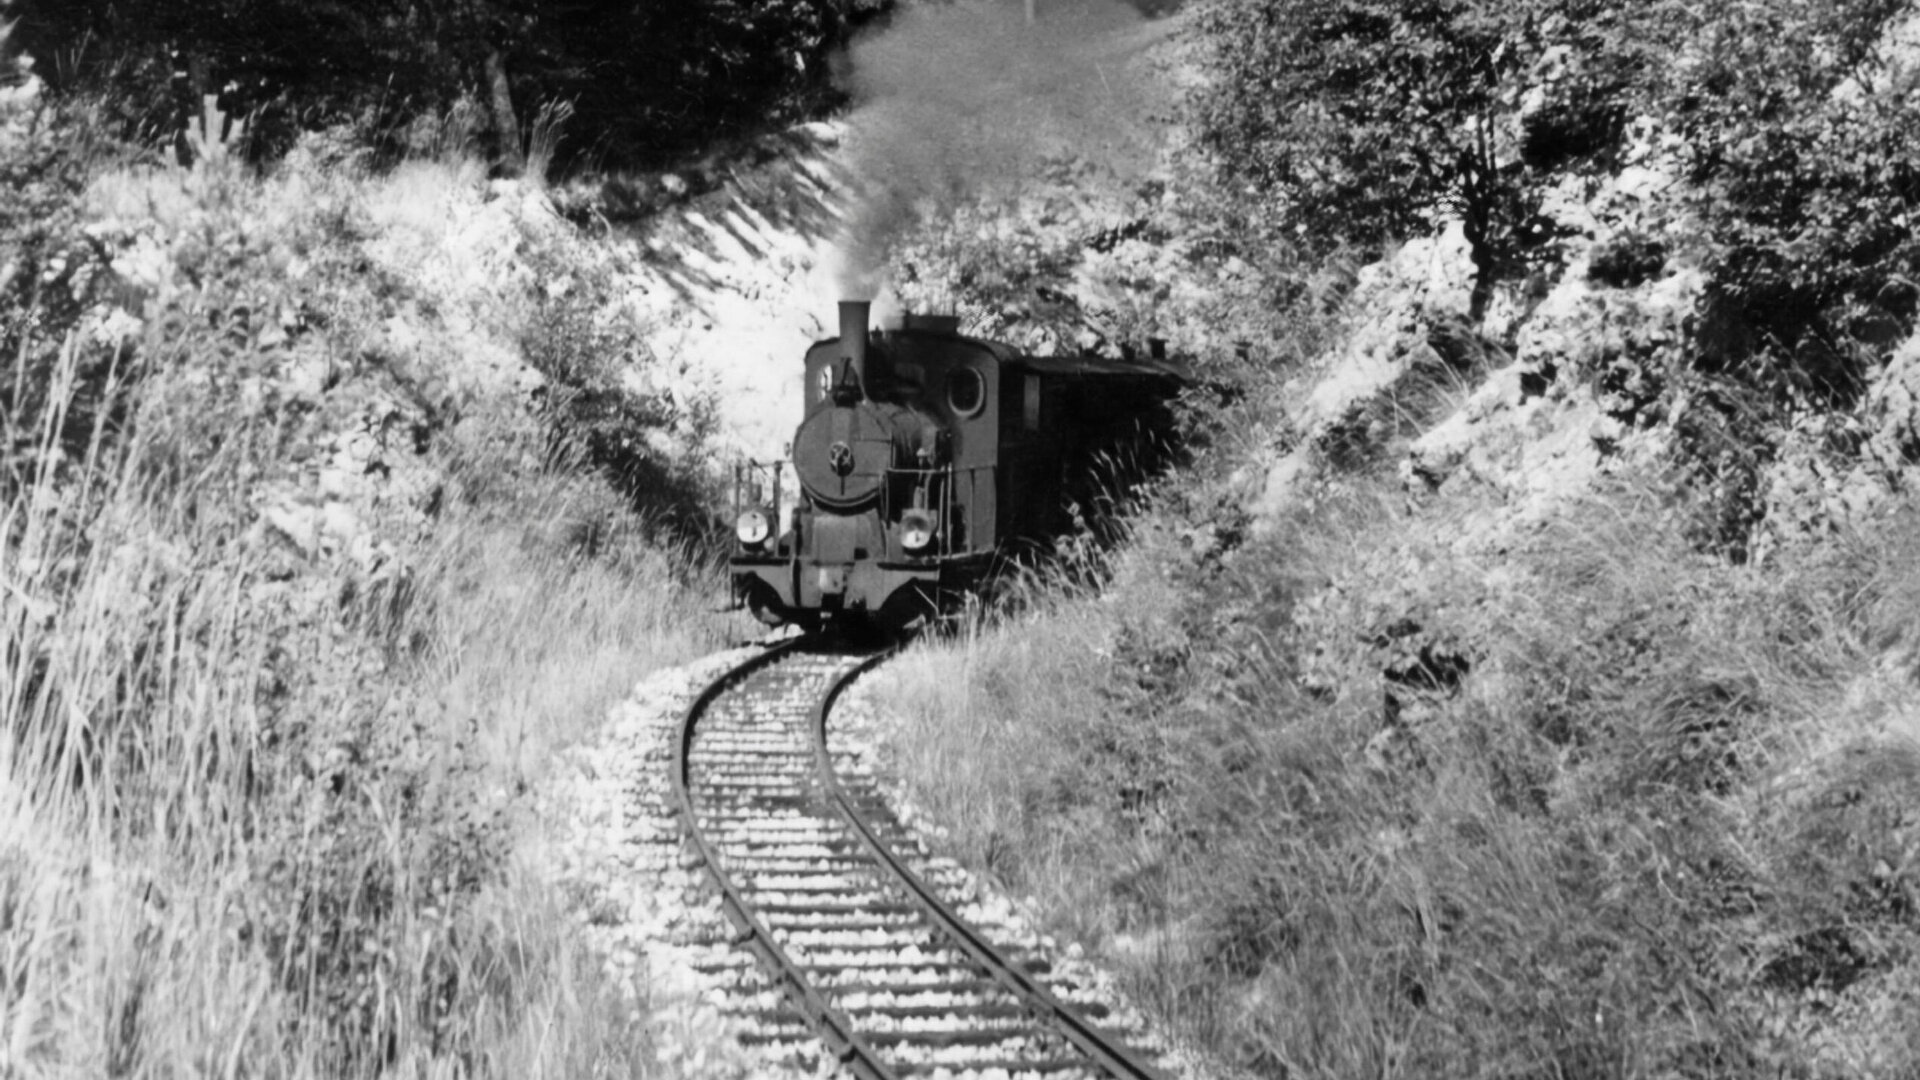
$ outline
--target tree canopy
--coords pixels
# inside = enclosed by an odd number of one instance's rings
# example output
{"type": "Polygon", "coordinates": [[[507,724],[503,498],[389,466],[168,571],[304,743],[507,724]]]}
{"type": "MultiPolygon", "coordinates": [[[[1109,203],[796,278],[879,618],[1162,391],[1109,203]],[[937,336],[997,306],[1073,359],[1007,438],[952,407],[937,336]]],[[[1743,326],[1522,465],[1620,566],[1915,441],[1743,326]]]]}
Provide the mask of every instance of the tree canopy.
{"type": "Polygon", "coordinates": [[[130,133],[175,131],[205,93],[218,93],[227,111],[252,115],[256,152],[272,154],[301,130],[354,123],[381,149],[396,149],[413,118],[443,112],[462,98],[481,105],[495,151],[510,159],[527,117],[546,103],[565,102],[573,110],[563,153],[611,164],[646,163],[699,145],[719,132],[796,116],[818,107],[832,95],[826,59],[855,23],[884,7],[889,0],[709,0],[697,4],[649,0],[22,0],[16,42],[41,61],[38,69],[56,88],[106,87],[130,133]],[[520,123],[508,124],[497,107],[510,99],[520,123]]]}
{"type": "Polygon", "coordinates": [[[1911,330],[1920,301],[1920,251],[1911,228],[1920,203],[1920,75],[1888,49],[1887,29],[1909,9],[1904,0],[1772,0],[1706,5],[1664,0],[1215,0],[1200,23],[1210,76],[1194,103],[1200,137],[1284,235],[1310,249],[1418,235],[1449,215],[1463,222],[1480,273],[1475,302],[1484,303],[1488,284],[1520,266],[1532,245],[1552,238],[1534,211],[1543,192],[1571,171],[1607,172],[1617,164],[1627,120],[1640,116],[1677,139],[1694,243],[1710,281],[1697,361],[1715,370],[1738,371],[1790,396],[1843,400],[1860,385],[1860,371],[1911,330]]]}
{"type": "Polygon", "coordinates": [[[1203,23],[1218,75],[1200,108],[1204,134],[1230,171],[1276,201],[1281,224],[1311,243],[1364,243],[1417,231],[1437,208],[1458,209],[1489,259],[1485,233],[1518,193],[1495,153],[1493,127],[1520,53],[1506,40],[1514,29],[1475,0],[1268,0],[1215,5],[1203,23]]]}
{"type": "Polygon", "coordinates": [[[1646,67],[1632,23],[1602,0],[1222,0],[1206,10],[1201,27],[1212,76],[1195,103],[1200,134],[1229,173],[1270,204],[1274,222],[1312,247],[1376,243],[1421,232],[1440,215],[1461,220],[1479,272],[1475,304],[1484,304],[1488,285],[1543,236],[1536,212],[1540,175],[1573,159],[1603,154],[1617,144],[1624,112],[1615,96],[1646,67]],[[1557,56],[1565,70],[1546,85],[1531,76],[1545,57],[1557,56]]]}
{"type": "Polygon", "coordinates": [[[1844,402],[1860,388],[1863,366],[1912,329],[1920,292],[1920,248],[1912,228],[1920,206],[1920,73],[1901,65],[1887,46],[1884,30],[1907,6],[1904,0],[1836,0],[1815,4],[1773,0],[1690,15],[1682,38],[1690,43],[1686,63],[1674,67],[1659,96],[1664,122],[1683,137],[1693,206],[1707,232],[1715,296],[1708,315],[1717,332],[1704,359],[1712,365],[1739,368],[1800,398],[1844,402]]]}

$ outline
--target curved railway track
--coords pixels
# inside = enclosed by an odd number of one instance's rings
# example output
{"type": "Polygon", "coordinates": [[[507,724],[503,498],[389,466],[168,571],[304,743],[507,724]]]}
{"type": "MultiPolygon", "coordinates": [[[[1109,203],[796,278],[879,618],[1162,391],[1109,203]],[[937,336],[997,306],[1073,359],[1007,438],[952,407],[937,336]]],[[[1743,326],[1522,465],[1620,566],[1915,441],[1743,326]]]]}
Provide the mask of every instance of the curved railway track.
{"type": "Polygon", "coordinates": [[[746,1039],[795,1069],[816,1072],[833,1060],[846,1073],[866,1078],[942,1075],[1156,1078],[1166,1074],[1131,1045],[1142,1032],[1103,1028],[1104,1006],[1074,1003],[1082,988],[1050,979],[1050,960],[994,924],[990,911],[973,909],[978,926],[961,919],[963,874],[933,859],[889,811],[865,776],[845,777],[828,742],[828,719],[835,700],[854,679],[886,657],[834,655],[802,639],[758,655],[721,676],[696,698],[682,718],[672,770],[673,799],[688,843],[711,883],[732,933],[727,1010],[746,1020],[746,1039]]]}

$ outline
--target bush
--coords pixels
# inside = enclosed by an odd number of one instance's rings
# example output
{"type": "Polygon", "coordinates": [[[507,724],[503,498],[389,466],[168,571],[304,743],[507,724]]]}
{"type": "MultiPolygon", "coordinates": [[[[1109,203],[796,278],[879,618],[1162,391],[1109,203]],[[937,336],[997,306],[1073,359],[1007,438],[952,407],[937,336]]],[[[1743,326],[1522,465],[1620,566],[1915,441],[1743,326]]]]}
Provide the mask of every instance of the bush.
{"type": "Polygon", "coordinates": [[[539,407],[549,429],[549,451],[556,462],[576,461],[599,472],[626,501],[627,510],[660,527],[676,541],[698,544],[711,539],[720,508],[713,503],[710,464],[701,453],[715,423],[709,402],[678,398],[669,391],[644,394],[629,388],[625,377],[656,365],[638,327],[621,314],[607,275],[563,262],[563,252],[543,254],[541,279],[565,284],[564,292],[541,294],[520,343],[529,363],[546,379],[539,407]]]}
{"type": "Polygon", "coordinates": [[[1911,91],[1912,74],[1897,66],[1882,38],[1906,6],[1890,0],[1862,0],[1816,5],[1772,1],[1700,12],[1683,30],[1689,54],[1661,90],[1662,118],[1684,138],[1691,200],[1707,231],[1713,294],[1698,343],[1702,366],[1734,375],[1771,395],[1820,407],[1845,407],[1857,399],[1869,368],[1912,330],[1916,304],[1916,245],[1911,215],[1920,207],[1920,153],[1908,136],[1920,119],[1920,100],[1911,91]]]}
{"type": "Polygon", "coordinates": [[[1632,231],[1617,234],[1595,251],[1589,261],[1588,276],[1595,283],[1616,288],[1633,288],[1657,277],[1664,268],[1668,255],[1667,245],[1656,237],[1632,231]]]}
{"type": "MultiPolygon", "coordinates": [[[[1920,165],[1910,138],[1920,101],[1885,36],[1905,6],[1891,0],[1812,5],[1783,0],[1727,8],[1656,4],[1619,8],[1568,0],[1493,5],[1457,0],[1409,6],[1345,0],[1305,4],[1219,3],[1201,23],[1212,78],[1195,100],[1198,130],[1229,173],[1252,188],[1278,227],[1314,248],[1412,235],[1442,212],[1464,221],[1482,286],[1514,269],[1545,239],[1532,207],[1556,173],[1611,164],[1629,115],[1649,114],[1681,138],[1688,199],[1704,231],[1710,286],[1695,345],[1704,372],[1727,375],[1778,401],[1843,409],[1858,399],[1868,371],[1911,332],[1917,302],[1912,216],[1920,196],[1920,165]]],[[[1658,254],[1640,238],[1622,238],[1597,255],[1592,272],[1604,284],[1631,285],[1658,270],[1658,254]]]]}
{"type": "Polygon", "coordinates": [[[1364,0],[1241,3],[1224,0],[1207,8],[1200,24],[1210,78],[1194,99],[1198,132],[1229,173],[1251,187],[1283,234],[1321,253],[1341,244],[1373,245],[1423,232],[1438,213],[1462,220],[1477,272],[1473,314],[1482,313],[1491,286],[1549,237],[1537,215],[1547,170],[1605,154],[1617,145],[1632,89],[1648,62],[1636,20],[1585,0],[1543,0],[1522,4],[1440,0],[1410,5],[1364,0]],[[1558,72],[1535,69],[1546,57],[1571,57],[1558,72]],[[1542,102],[1529,104],[1528,90],[1544,87],[1542,102]]]}

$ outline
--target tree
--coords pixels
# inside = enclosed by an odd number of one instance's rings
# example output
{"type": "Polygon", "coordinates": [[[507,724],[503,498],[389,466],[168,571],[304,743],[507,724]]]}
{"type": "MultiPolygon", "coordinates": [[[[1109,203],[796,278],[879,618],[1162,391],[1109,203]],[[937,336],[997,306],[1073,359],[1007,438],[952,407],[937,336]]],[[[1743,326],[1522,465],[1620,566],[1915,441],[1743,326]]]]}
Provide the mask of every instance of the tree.
{"type": "Polygon", "coordinates": [[[179,132],[207,94],[218,94],[226,111],[249,116],[254,155],[263,156],[284,148],[298,131],[358,119],[374,130],[397,128],[409,114],[441,107],[459,94],[460,77],[445,48],[449,36],[434,17],[435,5],[384,0],[22,0],[19,32],[22,47],[41,60],[39,67],[56,92],[93,91],[119,116],[126,136],[148,138],[179,132]]]}
{"type": "Polygon", "coordinates": [[[1510,107],[1508,85],[1519,61],[1509,24],[1475,0],[1255,0],[1219,4],[1206,12],[1201,29],[1210,45],[1214,79],[1198,110],[1204,139],[1231,172],[1279,201],[1280,222],[1312,243],[1366,243],[1414,232],[1439,208],[1459,213],[1478,269],[1477,308],[1500,256],[1500,231],[1514,214],[1519,192],[1499,157],[1495,127],[1501,112],[1510,107]]]}
{"type": "Polygon", "coordinates": [[[271,157],[302,131],[350,122],[385,153],[402,149],[410,120],[443,112],[462,98],[479,104],[491,123],[495,159],[512,172],[521,153],[519,112],[562,101],[574,109],[566,150],[613,165],[650,164],[706,145],[719,135],[803,116],[831,99],[827,53],[842,44],[854,23],[883,9],[891,0],[710,0],[692,4],[660,0],[21,0],[20,42],[58,89],[97,88],[120,112],[128,135],[178,132],[208,92],[218,93],[226,111],[249,116],[255,156],[271,157]]]}
{"type": "Polygon", "coordinates": [[[1571,157],[1605,155],[1617,143],[1624,112],[1617,99],[1645,67],[1628,18],[1606,0],[1221,0],[1205,12],[1201,24],[1212,77],[1195,102],[1200,134],[1229,173],[1273,202],[1276,221],[1310,248],[1372,243],[1417,232],[1443,213],[1459,217],[1476,267],[1472,315],[1482,314],[1492,286],[1526,247],[1543,239],[1536,213],[1540,175],[1571,157]],[[1553,44],[1569,59],[1567,76],[1547,87],[1549,100],[1523,115],[1527,77],[1553,44]]]}
{"type": "Polygon", "coordinates": [[[1687,14],[1685,62],[1674,66],[1659,95],[1662,120],[1683,137],[1691,200],[1705,233],[1711,296],[1699,343],[1697,362],[1803,404],[1844,407],[1863,389],[1867,369],[1913,330],[1920,294],[1920,248],[1914,228],[1920,197],[1920,74],[1895,62],[1885,37],[1892,20],[1910,17],[1906,0],[1759,0],[1687,14]]]}

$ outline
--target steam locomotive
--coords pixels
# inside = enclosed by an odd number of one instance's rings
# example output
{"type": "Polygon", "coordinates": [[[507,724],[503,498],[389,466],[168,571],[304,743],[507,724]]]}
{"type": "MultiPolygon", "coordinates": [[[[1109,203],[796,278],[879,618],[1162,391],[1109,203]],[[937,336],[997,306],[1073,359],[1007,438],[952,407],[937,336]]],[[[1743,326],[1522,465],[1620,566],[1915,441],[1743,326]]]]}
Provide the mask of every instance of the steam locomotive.
{"type": "Polygon", "coordinates": [[[963,336],[952,316],[906,315],[897,329],[869,329],[869,302],[841,301],[838,337],[817,342],[804,356],[805,410],[790,451],[798,498],[783,507],[786,462],[752,463],[738,468],[734,499],[736,542],[730,565],[735,600],[768,625],[858,621],[898,629],[942,610],[989,575],[998,561],[1018,552],[1042,549],[1073,525],[1074,514],[1100,498],[1115,461],[1150,462],[1170,429],[1170,404],[1187,377],[1157,344],[1146,358],[1028,356],[1006,344],[963,336]]]}

